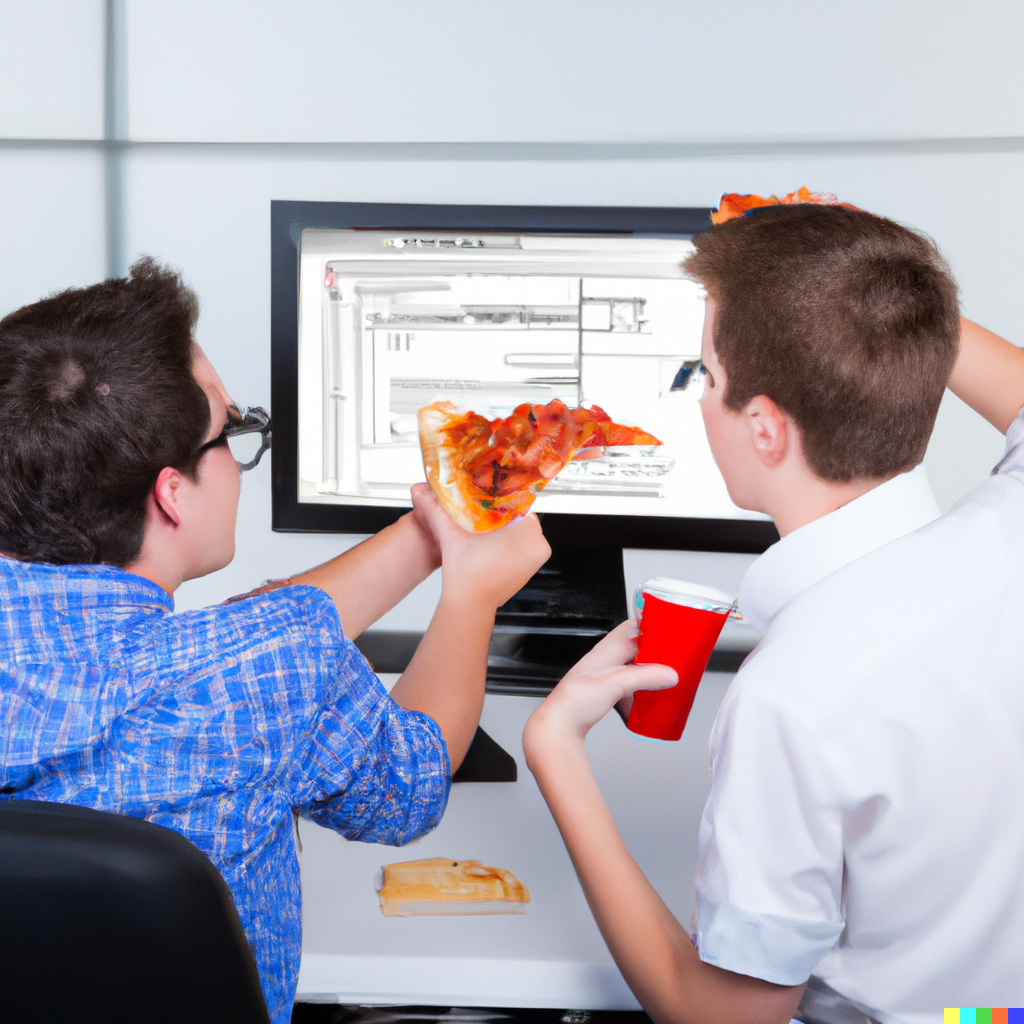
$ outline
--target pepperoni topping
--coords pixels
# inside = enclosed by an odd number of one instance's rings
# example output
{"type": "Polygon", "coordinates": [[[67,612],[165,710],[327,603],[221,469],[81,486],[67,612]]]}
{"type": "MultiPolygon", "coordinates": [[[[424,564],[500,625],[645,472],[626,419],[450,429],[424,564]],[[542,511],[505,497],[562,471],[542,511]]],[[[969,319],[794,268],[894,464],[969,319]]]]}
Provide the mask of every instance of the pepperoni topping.
{"type": "Polygon", "coordinates": [[[477,499],[481,507],[550,481],[581,447],[642,444],[655,446],[661,443],[657,438],[636,428],[615,424],[601,407],[569,409],[562,401],[556,399],[546,405],[521,404],[506,419],[489,421],[473,411],[455,419],[446,427],[446,447],[459,453],[459,462],[479,493],[477,499]]]}

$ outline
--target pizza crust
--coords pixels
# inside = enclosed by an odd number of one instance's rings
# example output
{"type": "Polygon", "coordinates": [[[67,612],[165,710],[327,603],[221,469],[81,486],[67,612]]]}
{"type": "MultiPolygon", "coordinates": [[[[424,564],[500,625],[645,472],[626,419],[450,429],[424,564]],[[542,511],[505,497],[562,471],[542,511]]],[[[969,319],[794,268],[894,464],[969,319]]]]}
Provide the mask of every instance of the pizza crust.
{"type": "Polygon", "coordinates": [[[439,502],[450,517],[466,530],[472,532],[476,529],[474,520],[458,500],[458,491],[453,485],[453,475],[449,455],[444,446],[446,428],[461,414],[452,402],[439,402],[421,409],[418,414],[418,420],[421,448],[427,480],[439,502]]]}

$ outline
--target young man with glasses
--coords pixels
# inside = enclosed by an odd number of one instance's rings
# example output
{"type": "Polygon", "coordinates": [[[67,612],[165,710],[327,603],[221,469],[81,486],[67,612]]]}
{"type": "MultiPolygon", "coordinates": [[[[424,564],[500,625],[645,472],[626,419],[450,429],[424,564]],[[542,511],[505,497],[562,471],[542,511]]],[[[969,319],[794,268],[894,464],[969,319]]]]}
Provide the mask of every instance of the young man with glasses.
{"type": "Polygon", "coordinates": [[[209,856],[227,879],[257,962],[274,1024],[289,1020],[300,954],[300,894],[291,815],[298,813],[356,840],[402,845],[434,828],[444,810],[451,778],[472,740],[483,699],[487,650],[495,609],[522,586],[549,554],[535,515],[491,535],[469,535],[447,519],[426,487],[414,489],[414,510],[374,537],[324,565],[223,605],[174,615],[172,594],[182,582],[222,568],[233,558],[240,469],[228,444],[234,436],[258,430],[269,444],[269,420],[261,410],[239,411],[193,337],[199,304],[175,274],[141,259],[127,278],[64,292],[9,314],[0,326],[0,798],[73,803],[148,819],[181,832],[209,856]],[[351,640],[441,565],[442,595],[433,620],[410,666],[388,696],[351,640]]]}

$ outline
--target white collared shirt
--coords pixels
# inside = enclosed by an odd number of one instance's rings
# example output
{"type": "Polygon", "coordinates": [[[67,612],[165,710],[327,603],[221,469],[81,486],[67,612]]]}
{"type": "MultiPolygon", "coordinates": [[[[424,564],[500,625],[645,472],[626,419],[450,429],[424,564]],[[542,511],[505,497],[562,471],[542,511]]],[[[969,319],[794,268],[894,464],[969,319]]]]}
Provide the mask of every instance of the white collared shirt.
{"type": "Polygon", "coordinates": [[[789,534],[771,547],[750,567],[741,586],[739,606],[746,623],[764,634],[776,614],[801,592],[847,564],[935,520],[940,513],[922,464],[910,471],[896,476],[829,514],[811,522],[789,534]]]}
{"type": "Polygon", "coordinates": [[[1009,430],[1006,455],[990,479],[940,519],[920,469],[896,478],[784,538],[753,565],[740,592],[740,610],[766,635],[730,685],[710,740],[712,788],[702,819],[697,887],[698,946],[703,959],[720,967],[785,985],[801,984],[812,972],[886,1024],[941,1022],[944,1006],[1024,1006],[1024,587],[1024,419],[1009,430]]]}

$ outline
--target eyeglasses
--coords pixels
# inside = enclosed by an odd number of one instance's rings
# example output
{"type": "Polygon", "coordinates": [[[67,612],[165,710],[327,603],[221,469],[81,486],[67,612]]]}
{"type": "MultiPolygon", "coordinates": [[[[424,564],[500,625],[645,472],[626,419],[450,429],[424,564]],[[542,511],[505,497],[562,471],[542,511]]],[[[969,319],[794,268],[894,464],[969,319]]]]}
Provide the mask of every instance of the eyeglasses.
{"type": "Polygon", "coordinates": [[[240,410],[234,406],[228,408],[228,420],[220,434],[202,445],[197,452],[197,457],[215,447],[227,445],[239,467],[240,472],[248,471],[257,465],[265,451],[271,449],[272,427],[270,415],[263,407],[250,407],[240,410]],[[258,449],[255,444],[254,434],[261,435],[258,449]]]}

